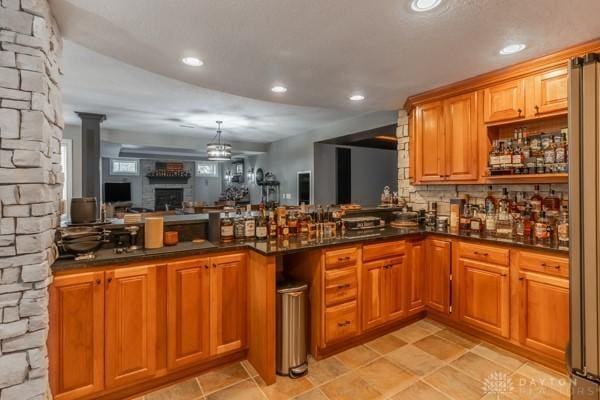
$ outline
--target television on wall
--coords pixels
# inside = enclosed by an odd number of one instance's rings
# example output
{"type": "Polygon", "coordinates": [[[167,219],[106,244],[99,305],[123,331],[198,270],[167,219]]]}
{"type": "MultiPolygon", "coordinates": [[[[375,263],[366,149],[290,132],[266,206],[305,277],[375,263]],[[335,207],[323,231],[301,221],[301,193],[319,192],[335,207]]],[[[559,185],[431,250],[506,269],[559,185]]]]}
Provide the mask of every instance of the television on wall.
{"type": "Polygon", "coordinates": [[[106,182],[104,188],[104,201],[109,203],[124,202],[131,202],[131,185],[129,182],[119,183],[106,182]]]}

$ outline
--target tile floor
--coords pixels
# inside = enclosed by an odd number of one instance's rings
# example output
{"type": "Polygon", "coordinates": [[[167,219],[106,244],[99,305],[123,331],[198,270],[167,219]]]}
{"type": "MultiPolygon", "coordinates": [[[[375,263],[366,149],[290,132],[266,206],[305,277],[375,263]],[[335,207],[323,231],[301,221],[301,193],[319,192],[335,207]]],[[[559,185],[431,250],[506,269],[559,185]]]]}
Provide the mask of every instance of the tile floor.
{"type": "Polygon", "coordinates": [[[263,400],[267,399],[278,400],[293,399],[304,400],[337,400],[402,399],[419,400],[454,399],[459,400],[482,399],[568,399],[570,385],[567,377],[523,358],[475,338],[447,328],[429,319],[425,319],[368,343],[320,361],[309,359],[309,373],[305,377],[294,380],[278,376],[275,385],[266,386],[248,362],[235,363],[149,394],[135,400],[263,400]],[[502,384],[510,389],[504,392],[502,384]]]}

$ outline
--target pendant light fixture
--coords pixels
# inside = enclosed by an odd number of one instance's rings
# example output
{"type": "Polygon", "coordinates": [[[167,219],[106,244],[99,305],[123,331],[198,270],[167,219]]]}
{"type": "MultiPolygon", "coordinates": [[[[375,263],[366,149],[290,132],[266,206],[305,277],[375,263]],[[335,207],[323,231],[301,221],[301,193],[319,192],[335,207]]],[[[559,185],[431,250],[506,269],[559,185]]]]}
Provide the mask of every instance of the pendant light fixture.
{"type": "Polygon", "coordinates": [[[215,161],[227,161],[231,160],[232,155],[231,150],[231,145],[221,141],[221,125],[224,121],[215,121],[218,125],[217,132],[211,143],[207,144],[206,148],[207,150],[208,160],[215,161]]]}

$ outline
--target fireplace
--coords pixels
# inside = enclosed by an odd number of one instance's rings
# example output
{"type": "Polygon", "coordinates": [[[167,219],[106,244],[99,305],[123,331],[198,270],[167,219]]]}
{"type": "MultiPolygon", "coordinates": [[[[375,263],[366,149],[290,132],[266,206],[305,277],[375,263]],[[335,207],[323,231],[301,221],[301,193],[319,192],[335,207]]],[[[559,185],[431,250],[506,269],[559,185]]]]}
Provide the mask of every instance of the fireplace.
{"type": "Polygon", "coordinates": [[[183,197],[183,188],[155,188],[155,211],[163,211],[167,209],[166,205],[170,211],[171,210],[182,207],[183,197]]]}

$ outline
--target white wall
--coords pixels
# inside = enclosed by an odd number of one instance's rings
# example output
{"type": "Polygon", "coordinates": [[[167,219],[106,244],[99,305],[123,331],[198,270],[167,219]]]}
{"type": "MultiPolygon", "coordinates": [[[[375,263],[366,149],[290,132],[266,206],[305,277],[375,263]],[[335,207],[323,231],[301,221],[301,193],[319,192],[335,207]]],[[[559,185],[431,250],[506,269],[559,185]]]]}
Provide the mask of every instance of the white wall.
{"type": "Polygon", "coordinates": [[[66,139],[71,139],[72,141],[72,197],[75,198],[81,197],[82,193],[82,151],[81,126],[65,125],[63,133],[63,137],[66,139]]]}

